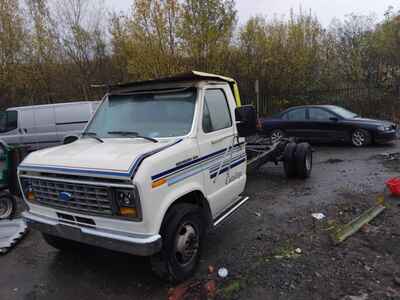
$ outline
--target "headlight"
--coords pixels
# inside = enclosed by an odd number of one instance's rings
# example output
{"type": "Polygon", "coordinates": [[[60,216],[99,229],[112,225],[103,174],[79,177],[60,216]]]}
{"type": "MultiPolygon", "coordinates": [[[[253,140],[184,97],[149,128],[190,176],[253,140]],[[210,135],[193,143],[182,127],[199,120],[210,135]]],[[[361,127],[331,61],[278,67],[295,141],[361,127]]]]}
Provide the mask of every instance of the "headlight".
{"type": "Polygon", "coordinates": [[[120,189],[118,188],[114,190],[115,197],[118,208],[118,215],[125,217],[140,219],[140,203],[139,194],[137,188],[133,187],[132,189],[120,189]]]}
{"type": "Polygon", "coordinates": [[[381,125],[376,128],[380,131],[391,131],[392,129],[392,127],[391,126],[387,126],[381,125]]]}

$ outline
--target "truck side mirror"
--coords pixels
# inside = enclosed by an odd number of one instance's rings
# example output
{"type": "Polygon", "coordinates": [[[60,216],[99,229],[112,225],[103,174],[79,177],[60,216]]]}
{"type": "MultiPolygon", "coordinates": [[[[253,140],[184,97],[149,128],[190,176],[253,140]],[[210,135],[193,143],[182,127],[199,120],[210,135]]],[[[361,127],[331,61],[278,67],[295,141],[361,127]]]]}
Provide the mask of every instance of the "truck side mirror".
{"type": "Polygon", "coordinates": [[[236,108],[235,110],[236,124],[239,136],[242,137],[247,137],[252,135],[256,133],[257,119],[257,114],[255,109],[254,106],[250,105],[244,105],[246,106],[241,106],[236,108]]]}

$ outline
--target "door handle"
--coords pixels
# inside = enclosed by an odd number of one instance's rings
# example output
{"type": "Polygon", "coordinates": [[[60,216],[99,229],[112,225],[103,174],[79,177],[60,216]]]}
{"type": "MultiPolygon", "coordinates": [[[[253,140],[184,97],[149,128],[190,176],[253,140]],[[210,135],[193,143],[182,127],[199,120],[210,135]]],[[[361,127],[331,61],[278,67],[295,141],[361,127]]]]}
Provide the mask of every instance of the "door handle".
{"type": "Polygon", "coordinates": [[[219,138],[211,141],[211,144],[216,144],[225,140],[226,139],[234,136],[234,134],[230,134],[230,135],[219,138]]]}

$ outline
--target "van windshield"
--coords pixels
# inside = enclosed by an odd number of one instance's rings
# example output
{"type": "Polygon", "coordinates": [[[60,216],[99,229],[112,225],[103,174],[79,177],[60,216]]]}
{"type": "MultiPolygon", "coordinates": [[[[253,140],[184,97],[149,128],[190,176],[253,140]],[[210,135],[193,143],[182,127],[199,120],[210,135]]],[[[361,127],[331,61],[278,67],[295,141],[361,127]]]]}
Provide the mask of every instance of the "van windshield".
{"type": "Polygon", "coordinates": [[[196,89],[186,89],[182,91],[159,92],[128,95],[109,95],[107,99],[102,103],[86,130],[87,134],[95,134],[101,138],[113,138],[121,136],[131,137],[138,136],[136,137],[162,138],[183,136],[189,133],[192,127],[195,108],[196,96],[196,89]],[[135,133],[131,135],[123,133],[135,133]]]}

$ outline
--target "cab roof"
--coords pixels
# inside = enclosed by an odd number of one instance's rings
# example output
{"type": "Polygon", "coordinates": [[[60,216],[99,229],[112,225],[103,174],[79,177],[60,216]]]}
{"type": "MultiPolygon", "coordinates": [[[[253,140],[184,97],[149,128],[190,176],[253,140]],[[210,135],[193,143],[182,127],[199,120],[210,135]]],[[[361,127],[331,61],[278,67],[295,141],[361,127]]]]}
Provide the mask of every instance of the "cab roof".
{"type": "Polygon", "coordinates": [[[134,88],[142,86],[154,85],[171,83],[193,82],[210,80],[215,81],[219,81],[231,83],[237,83],[234,79],[215,74],[207,73],[196,71],[190,71],[192,72],[183,73],[165,77],[150,80],[131,82],[120,84],[115,85],[110,87],[112,91],[113,90],[134,88]]]}
{"type": "Polygon", "coordinates": [[[231,78],[215,74],[208,73],[197,71],[191,71],[189,72],[156,79],[141,81],[131,82],[120,84],[114,85],[109,87],[109,93],[126,93],[140,91],[166,88],[167,85],[170,89],[172,87],[169,85],[174,85],[174,87],[178,87],[193,86],[193,84],[200,81],[204,81],[223,82],[228,83],[232,91],[238,106],[242,105],[241,104],[240,97],[238,86],[236,80],[231,78]]]}

